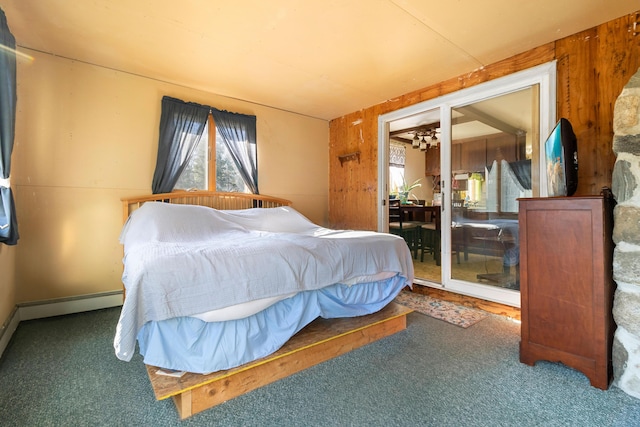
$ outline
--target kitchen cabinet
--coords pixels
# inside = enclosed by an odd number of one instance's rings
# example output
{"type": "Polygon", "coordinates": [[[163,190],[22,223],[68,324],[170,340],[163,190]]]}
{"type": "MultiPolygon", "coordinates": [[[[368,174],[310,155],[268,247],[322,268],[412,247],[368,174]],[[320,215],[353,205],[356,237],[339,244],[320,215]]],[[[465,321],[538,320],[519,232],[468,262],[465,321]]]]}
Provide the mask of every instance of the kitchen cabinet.
{"type": "Polygon", "coordinates": [[[465,142],[462,144],[457,144],[461,146],[461,171],[466,172],[484,172],[487,161],[487,151],[486,138],[476,139],[465,142]]]}
{"type": "MultiPolygon", "coordinates": [[[[458,140],[454,141],[451,148],[451,169],[453,173],[484,172],[485,167],[491,167],[493,161],[503,159],[509,162],[514,162],[525,158],[524,136],[516,136],[511,134],[502,133],[480,137],[458,140]]],[[[437,176],[441,174],[440,155],[440,145],[427,149],[425,156],[425,176],[437,176]]]]}
{"type": "Polygon", "coordinates": [[[497,135],[491,136],[486,139],[486,164],[489,168],[494,160],[499,160],[503,159],[509,162],[513,162],[525,159],[525,136],[519,136],[503,133],[497,135]]]}
{"type": "Polygon", "coordinates": [[[439,176],[441,171],[440,164],[440,145],[429,148],[425,153],[425,176],[439,176]]]}

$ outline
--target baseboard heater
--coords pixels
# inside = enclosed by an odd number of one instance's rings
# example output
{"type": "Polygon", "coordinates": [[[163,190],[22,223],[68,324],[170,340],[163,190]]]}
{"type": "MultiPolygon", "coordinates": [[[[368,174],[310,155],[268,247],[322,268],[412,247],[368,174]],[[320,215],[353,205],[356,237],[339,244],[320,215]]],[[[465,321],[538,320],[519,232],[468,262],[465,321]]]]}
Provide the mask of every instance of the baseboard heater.
{"type": "Polygon", "coordinates": [[[17,304],[0,329],[0,358],[21,321],[50,317],[121,306],[123,302],[123,290],[114,291],[39,301],[17,304]]]}

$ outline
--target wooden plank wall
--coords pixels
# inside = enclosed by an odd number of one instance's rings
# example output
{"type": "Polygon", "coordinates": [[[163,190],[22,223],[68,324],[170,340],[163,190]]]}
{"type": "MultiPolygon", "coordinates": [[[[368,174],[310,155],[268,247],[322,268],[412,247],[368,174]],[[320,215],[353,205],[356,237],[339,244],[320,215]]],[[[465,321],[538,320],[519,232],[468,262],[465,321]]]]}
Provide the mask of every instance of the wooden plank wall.
{"type": "Polygon", "coordinates": [[[612,150],[613,130],[613,110],[615,102],[624,86],[640,66],[640,35],[634,35],[633,23],[640,20],[640,11],[612,21],[563,39],[556,42],[556,56],[558,63],[558,82],[557,109],[559,117],[566,117],[571,121],[578,140],[579,182],[577,194],[582,195],[598,194],[604,185],[610,187],[615,156],[612,150]]]}
{"type": "Polygon", "coordinates": [[[609,22],[474,71],[333,120],[330,124],[330,147],[329,219],[331,227],[371,230],[377,230],[377,152],[378,148],[377,131],[379,115],[500,77],[557,59],[558,63],[558,88],[557,105],[558,117],[566,117],[571,121],[579,141],[579,178],[578,195],[598,194],[603,186],[610,186],[615,155],[612,151],[613,124],[613,108],[616,99],[624,86],[640,66],[640,35],[634,34],[634,21],[640,29],[640,11],[609,22]],[[359,161],[339,162],[339,156],[360,151],[359,161]]]}

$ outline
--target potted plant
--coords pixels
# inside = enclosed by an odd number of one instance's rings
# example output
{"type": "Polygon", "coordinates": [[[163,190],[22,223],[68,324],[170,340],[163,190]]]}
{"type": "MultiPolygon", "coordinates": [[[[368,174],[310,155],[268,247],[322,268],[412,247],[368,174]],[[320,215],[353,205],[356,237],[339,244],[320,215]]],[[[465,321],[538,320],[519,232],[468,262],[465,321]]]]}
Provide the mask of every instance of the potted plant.
{"type": "Polygon", "coordinates": [[[403,176],[402,185],[398,187],[398,198],[401,204],[407,204],[409,198],[411,194],[410,193],[413,189],[421,186],[420,179],[418,179],[409,185],[408,185],[403,176]]]}

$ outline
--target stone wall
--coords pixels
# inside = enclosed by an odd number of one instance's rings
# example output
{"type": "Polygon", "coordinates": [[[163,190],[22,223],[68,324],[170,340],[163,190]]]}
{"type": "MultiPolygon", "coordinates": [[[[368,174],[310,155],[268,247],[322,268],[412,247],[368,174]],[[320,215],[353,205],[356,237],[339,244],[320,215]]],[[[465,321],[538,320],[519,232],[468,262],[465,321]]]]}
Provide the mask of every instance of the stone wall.
{"type": "Polygon", "coordinates": [[[614,299],[613,314],[617,327],[612,351],[614,376],[614,384],[631,396],[640,398],[640,190],[638,186],[640,179],[640,69],[626,85],[615,103],[613,128],[614,132],[613,150],[617,157],[612,176],[612,191],[617,203],[614,212],[614,223],[613,240],[616,245],[613,261],[613,277],[617,284],[617,288],[614,299]]]}

